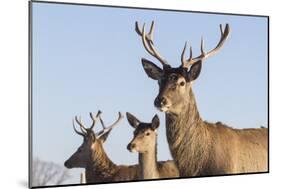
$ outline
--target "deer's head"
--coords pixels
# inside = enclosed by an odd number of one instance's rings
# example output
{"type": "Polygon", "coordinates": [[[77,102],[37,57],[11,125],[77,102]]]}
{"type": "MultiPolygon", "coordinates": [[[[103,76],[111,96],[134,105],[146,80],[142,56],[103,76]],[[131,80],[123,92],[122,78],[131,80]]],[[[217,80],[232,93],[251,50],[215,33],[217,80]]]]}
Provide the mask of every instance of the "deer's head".
{"type": "Polygon", "coordinates": [[[135,129],[134,132],[134,136],[132,140],[128,145],[127,148],[129,151],[134,152],[145,153],[154,148],[155,148],[157,137],[157,127],[158,129],[160,123],[157,115],[155,115],[150,123],[147,123],[141,122],[133,115],[127,112],[126,114],[129,124],[135,129]]]}
{"type": "Polygon", "coordinates": [[[68,168],[85,168],[92,162],[92,158],[96,151],[100,149],[100,147],[106,140],[109,134],[113,128],[123,117],[120,112],[117,121],[110,126],[106,128],[100,116],[102,111],[98,111],[98,112],[95,117],[90,112],[90,116],[92,120],[92,125],[88,128],[87,128],[82,124],[81,119],[78,119],[76,115],[75,117],[75,121],[80,127],[80,131],[76,130],[74,120],[73,121],[73,128],[75,132],[79,135],[83,137],[83,142],[77,150],[69,159],[65,161],[64,165],[68,168]],[[98,118],[101,122],[104,129],[96,133],[93,130],[94,126],[98,118]]]}
{"type": "Polygon", "coordinates": [[[179,67],[173,68],[169,65],[167,61],[161,56],[154,46],[153,38],[154,22],[152,22],[149,33],[145,33],[145,25],[143,25],[142,31],[139,27],[136,21],[135,29],[137,33],[141,38],[144,46],[147,52],[157,59],[163,66],[163,68],[158,67],[157,65],[150,61],[146,59],[142,58],[142,64],[145,71],[148,76],[153,79],[158,81],[159,87],[159,93],[155,99],[154,103],[155,107],[161,111],[166,112],[179,113],[183,106],[185,105],[184,102],[187,101],[190,93],[191,87],[192,82],[197,79],[200,73],[202,65],[203,60],[218,52],[221,47],[222,47],[228,36],[230,31],[230,27],[227,23],[224,30],[220,24],[221,37],[218,43],[214,49],[208,52],[204,52],[204,42],[202,37],[201,42],[201,54],[193,59],[192,53],[192,49],[190,46],[190,55],[188,59],[185,58],[186,42],[184,46],[181,56],[181,64],[179,67]]]}

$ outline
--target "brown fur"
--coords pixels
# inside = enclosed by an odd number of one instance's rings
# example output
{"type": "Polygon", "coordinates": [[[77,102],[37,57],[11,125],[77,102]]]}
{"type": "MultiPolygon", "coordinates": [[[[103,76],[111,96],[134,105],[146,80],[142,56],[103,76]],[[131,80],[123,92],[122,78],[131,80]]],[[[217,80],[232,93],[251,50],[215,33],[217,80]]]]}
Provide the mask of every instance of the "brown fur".
{"type": "Polygon", "coordinates": [[[157,161],[157,153],[155,153],[155,155],[152,160],[152,162],[147,162],[146,157],[147,159],[151,158],[146,156],[150,156],[149,154],[143,153],[139,153],[139,175],[139,179],[143,180],[144,179],[148,179],[167,178],[174,178],[179,177],[179,172],[177,167],[174,161],[173,160],[161,161],[157,161]]]}
{"type": "Polygon", "coordinates": [[[109,159],[103,148],[103,146],[101,142],[96,142],[94,151],[92,154],[92,162],[87,166],[86,171],[86,177],[87,183],[111,182],[114,181],[124,181],[137,180],[138,178],[138,174],[137,176],[138,170],[138,165],[124,166],[126,165],[117,165],[109,159]]]}
{"type": "Polygon", "coordinates": [[[177,115],[170,113],[166,113],[166,129],[168,141],[172,155],[179,169],[181,176],[195,176],[239,173],[252,172],[264,172],[268,170],[267,163],[268,159],[267,152],[267,139],[268,129],[264,128],[252,129],[234,129],[220,123],[215,124],[204,122],[199,115],[192,90],[190,88],[190,93],[188,101],[182,110],[181,114],[177,115]]]}

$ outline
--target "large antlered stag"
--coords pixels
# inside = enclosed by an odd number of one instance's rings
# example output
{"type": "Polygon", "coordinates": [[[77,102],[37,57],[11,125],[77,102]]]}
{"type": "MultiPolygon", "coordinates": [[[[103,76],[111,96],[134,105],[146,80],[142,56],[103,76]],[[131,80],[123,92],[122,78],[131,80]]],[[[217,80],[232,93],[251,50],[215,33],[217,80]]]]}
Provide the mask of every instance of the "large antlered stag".
{"type": "Polygon", "coordinates": [[[220,50],[230,33],[230,28],[227,23],[224,29],[220,24],[221,37],[215,48],[208,52],[204,52],[204,42],[202,37],[201,44],[201,54],[193,59],[192,50],[190,46],[190,55],[188,59],[185,58],[186,42],[181,57],[181,65],[173,69],[154,47],[153,38],[154,22],[152,22],[149,33],[145,33],[145,25],[140,29],[136,21],[136,32],[141,38],[146,51],[158,60],[163,65],[162,69],[150,61],[143,58],[142,63],[144,69],[147,75],[151,78],[158,81],[159,87],[159,93],[154,102],[155,107],[166,114],[166,132],[170,150],[173,158],[178,168],[181,176],[195,176],[210,175],[227,174],[251,172],[264,172],[268,171],[268,128],[239,129],[235,129],[218,122],[214,124],[202,120],[198,111],[191,85],[194,80],[199,76],[203,60],[215,54],[220,50]]]}

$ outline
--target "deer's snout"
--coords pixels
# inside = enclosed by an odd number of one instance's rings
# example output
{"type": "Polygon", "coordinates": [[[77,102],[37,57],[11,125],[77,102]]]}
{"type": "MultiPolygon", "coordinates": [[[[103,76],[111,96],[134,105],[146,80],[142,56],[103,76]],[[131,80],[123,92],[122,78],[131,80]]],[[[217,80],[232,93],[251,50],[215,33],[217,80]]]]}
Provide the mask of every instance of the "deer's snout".
{"type": "Polygon", "coordinates": [[[71,163],[70,165],[69,160],[68,160],[64,162],[64,166],[69,169],[72,168],[71,163]]]}
{"type": "Polygon", "coordinates": [[[155,99],[154,103],[155,107],[160,108],[161,108],[167,105],[168,101],[166,97],[161,96],[160,98],[159,96],[155,99]]]}
{"type": "Polygon", "coordinates": [[[136,144],[134,143],[129,143],[127,146],[127,148],[131,153],[133,150],[136,146],[136,144]]]}

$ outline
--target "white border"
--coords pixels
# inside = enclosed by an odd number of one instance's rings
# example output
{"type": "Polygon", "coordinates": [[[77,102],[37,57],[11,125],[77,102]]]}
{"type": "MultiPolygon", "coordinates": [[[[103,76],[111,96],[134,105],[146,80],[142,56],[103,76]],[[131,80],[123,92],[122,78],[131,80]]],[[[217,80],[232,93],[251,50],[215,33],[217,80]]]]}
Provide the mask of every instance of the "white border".
{"type": "MultiPolygon", "coordinates": [[[[28,101],[28,66],[27,62],[28,58],[28,0],[21,0],[7,1],[1,1],[0,10],[0,22],[1,24],[0,35],[0,111],[1,123],[0,141],[1,152],[0,156],[1,168],[0,174],[1,182],[0,184],[1,188],[26,188],[27,180],[28,158],[27,154],[28,138],[27,126],[28,120],[27,113],[28,101]]],[[[271,152],[270,156],[271,164],[270,174],[252,175],[187,179],[135,183],[113,184],[86,186],[80,188],[124,188],[142,188],[150,187],[173,188],[177,187],[192,188],[236,188],[266,188],[272,185],[280,185],[278,181],[280,178],[280,142],[281,126],[279,118],[280,113],[279,109],[280,105],[280,85],[279,81],[281,73],[280,67],[281,63],[279,59],[280,49],[280,9],[275,0],[260,1],[262,0],[237,0],[233,1],[219,0],[187,0],[183,1],[147,0],[137,1],[125,0],[85,0],[67,0],[70,2],[115,5],[127,6],[191,10],[202,11],[251,14],[266,15],[270,15],[270,54],[270,74],[271,78],[270,87],[271,100],[270,109],[271,152]]],[[[76,187],[67,187],[70,188],[78,188],[76,187]]]]}

